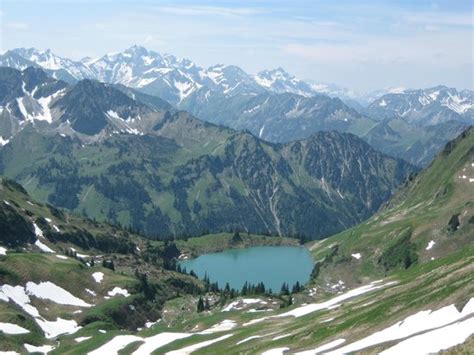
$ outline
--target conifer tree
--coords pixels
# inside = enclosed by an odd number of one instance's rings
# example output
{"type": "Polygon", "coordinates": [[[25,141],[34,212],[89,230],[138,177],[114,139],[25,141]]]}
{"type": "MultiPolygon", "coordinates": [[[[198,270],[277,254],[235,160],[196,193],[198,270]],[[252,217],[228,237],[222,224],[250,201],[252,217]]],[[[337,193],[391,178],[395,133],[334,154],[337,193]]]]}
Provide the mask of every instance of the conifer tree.
{"type": "Polygon", "coordinates": [[[199,297],[199,299],[197,305],[197,312],[200,313],[204,310],[204,303],[202,297],[199,297]]]}

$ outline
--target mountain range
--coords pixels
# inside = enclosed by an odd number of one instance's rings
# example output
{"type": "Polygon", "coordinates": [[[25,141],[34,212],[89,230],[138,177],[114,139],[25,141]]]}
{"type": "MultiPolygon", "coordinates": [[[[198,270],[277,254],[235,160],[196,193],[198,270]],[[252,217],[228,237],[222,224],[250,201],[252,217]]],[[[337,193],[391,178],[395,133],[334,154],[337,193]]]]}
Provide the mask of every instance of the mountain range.
{"type": "Polygon", "coordinates": [[[404,159],[418,166],[426,166],[443,146],[474,122],[472,91],[455,89],[442,86],[427,89],[415,90],[392,88],[375,92],[361,98],[349,90],[332,85],[303,81],[287,73],[281,68],[262,71],[254,76],[233,65],[214,65],[207,68],[200,67],[188,59],[181,59],[169,54],[161,54],[136,45],[124,51],[105,55],[97,59],[85,58],[79,62],[55,55],[51,50],[42,51],[32,48],[19,48],[8,51],[0,56],[0,65],[21,69],[31,66],[41,68],[54,78],[73,84],[80,80],[91,79],[125,87],[140,93],[159,98],[180,109],[185,110],[201,119],[240,130],[245,129],[265,140],[277,143],[284,143],[308,137],[321,130],[333,130],[356,134],[384,153],[404,159]]]}
{"type": "Polygon", "coordinates": [[[151,241],[121,228],[72,215],[36,200],[19,184],[5,178],[0,178],[0,308],[0,351],[109,354],[116,353],[149,354],[155,352],[182,354],[200,349],[207,353],[280,353],[311,354],[329,351],[333,354],[358,352],[396,354],[413,352],[434,353],[446,350],[451,353],[471,353],[473,348],[474,299],[472,293],[474,250],[473,235],[474,131],[472,127],[447,144],[430,166],[406,183],[384,207],[367,221],[322,241],[312,241],[305,244],[316,262],[309,282],[290,292],[256,293],[222,289],[173,268],[173,261],[192,251],[214,248],[244,247],[244,242],[264,245],[291,242],[285,238],[229,233],[223,233],[173,242],[151,241]],[[199,312],[200,300],[206,300],[205,310],[199,312]]]}
{"type": "Polygon", "coordinates": [[[210,231],[234,230],[285,235],[300,234],[309,238],[320,238],[359,222],[371,215],[416,168],[404,161],[386,156],[352,134],[333,132],[319,132],[303,140],[284,144],[267,143],[246,132],[240,132],[198,120],[184,111],[178,111],[162,100],[123,87],[87,79],[71,84],[51,78],[40,69],[29,67],[22,71],[10,68],[0,68],[0,126],[3,146],[0,150],[0,173],[21,182],[34,197],[90,217],[130,226],[151,236],[194,235],[210,231]]]}

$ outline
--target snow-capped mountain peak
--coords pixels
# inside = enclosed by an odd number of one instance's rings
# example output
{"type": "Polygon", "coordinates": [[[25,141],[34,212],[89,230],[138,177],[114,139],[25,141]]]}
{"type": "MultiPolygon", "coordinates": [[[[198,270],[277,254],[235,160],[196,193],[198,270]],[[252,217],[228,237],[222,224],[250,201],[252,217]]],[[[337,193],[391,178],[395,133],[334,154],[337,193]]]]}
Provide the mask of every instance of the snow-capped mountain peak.
{"type": "Polygon", "coordinates": [[[460,91],[444,86],[437,86],[431,88],[414,90],[410,89],[398,90],[384,95],[372,102],[368,108],[369,112],[373,117],[380,116],[380,118],[402,117],[406,120],[425,125],[430,125],[453,120],[458,120],[470,124],[474,123],[474,93],[468,90],[460,91]]]}

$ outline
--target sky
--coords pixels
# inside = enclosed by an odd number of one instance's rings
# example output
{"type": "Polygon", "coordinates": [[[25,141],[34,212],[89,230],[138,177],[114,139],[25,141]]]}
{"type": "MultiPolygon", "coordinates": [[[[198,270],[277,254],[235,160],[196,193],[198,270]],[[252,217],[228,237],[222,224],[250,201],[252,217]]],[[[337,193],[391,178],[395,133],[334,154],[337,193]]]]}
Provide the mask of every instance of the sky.
{"type": "Polygon", "coordinates": [[[21,47],[49,48],[56,54],[74,59],[102,56],[106,53],[120,51],[136,44],[161,52],[187,58],[204,67],[219,63],[237,65],[253,75],[261,70],[281,67],[297,77],[317,82],[334,83],[359,92],[364,92],[391,87],[423,88],[441,84],[462,89],[474,89],[474,75],[473,2],[469,0],[385,0],[362,1],[339,0],[208,1],[54,0],[0,0],[0,51],[21,47]]]}

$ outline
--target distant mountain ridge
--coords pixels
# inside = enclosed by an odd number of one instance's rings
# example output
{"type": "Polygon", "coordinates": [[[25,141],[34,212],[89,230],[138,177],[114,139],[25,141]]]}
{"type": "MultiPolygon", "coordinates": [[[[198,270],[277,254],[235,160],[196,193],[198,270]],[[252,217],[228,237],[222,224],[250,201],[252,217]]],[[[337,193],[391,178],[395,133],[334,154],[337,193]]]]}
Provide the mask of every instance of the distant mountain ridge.
{"type": "MultiPolygon", "coordinates": [[[[446,142],[455,137],[466,127],[474,123],[474,93],[468,90],[460,91],[442,86],[427,89],[411,90],[400,87],[380,90],[369,95],[361,101],[360,96],[349,90],[332,85],[304,81],[291,76],[281,68],[263,71],[254,76],[233,65],[215,65],[206,69],[198,66],[190,60],[177,58],[171,55],[158,53],[139,46],[132,46],[124,51],[105,55],[96,59],[86,58],[80,61],[74,61],[57,56],[49,50],[41,51],[34,49],[14,49],[0,56],[0,65],[23,69],[29,66],[40,67],[53,77],[71,83],[86,78],[122,86],[129,95],[134,89],[134,95],[148,95],[148,102],[161,99],[206,121],[227,126],[234,129],[248,130],[258,137],[273,142],[287,142],[306,138],[319,131],[334,130],[356,134],[383,152],[406,160],[421,167],[427,165],[446,142]],[[364,107],[360,102],[374,99],[368,107],[364,107]]],[[[121,123],[116,131],[138,129],[137,122],[126,128],[121,123]]],[[[4,140],[9,138],[1,127],[0,134],[4,140]]]]}
{"type": "Polygon", "coordinates": [[[119,85],[113,85],[85,79],[71,85],[47,76],[41,69],[30,67],[22,71],[0,67],[0,134],[2,138],[0,150],[0,173],[24,183],[34,197],[94,218],[130,226],[151,236],[196,235],[209,231],[238,230],[284,235],[302,235],[309,238],[320,238],[352,225],[366,218],[377,209],[416,168],[403,161],[386,156],[353,135],[334,132],[318,132],[304,140],[285,144],[269,144],[246,132],[239,132],[200,120],[183,111],[178,111],[161,100],[119,85]]]}
{"type": "Polygon", "coordinates": [[[198,66],[190,60],[178,58],[169,54],[163,54],[138,46],[133,46],[122,52],[110,53],[96,59],[87,58],[81,61],[75,61],[55,55],[51,50],[42,51],[32,48],[19,48],[8,51],[0,56],[0,65],[12,67],[22,70],[29,66],[37,66],[41,67],[54,77],[70,82],[86,79],[94,79],[105,82],[123,85],[140,89],[147,93],[158,96],[176,105],[191,94],[203,87],[228,95],[244,93],[249,94],[258,94],[266,91],[279,92],[291,92],[306,96],[310,96],[317,93],[310,85],[290,75],[280,68],[271,71],[265,70],[254,76],[246,73],[239,67],[232,65],[214,65],[206,69],[198,66]]]}
{"type": "Polygon", "coordinates": [[[389,93],[382,96],[370,104],[366,111],[369,116],[375,119],[381,119],[397,117],[405,119],[409,123],[413,123],[419,125],[428,126],[455,120],[469,124],[474,124],[474,92],[467,90],[459,91],[453,88],[449,88],[445,86],[439,86],[431,88],[416,90],[407,90],[397,93],[389,93]]]}

